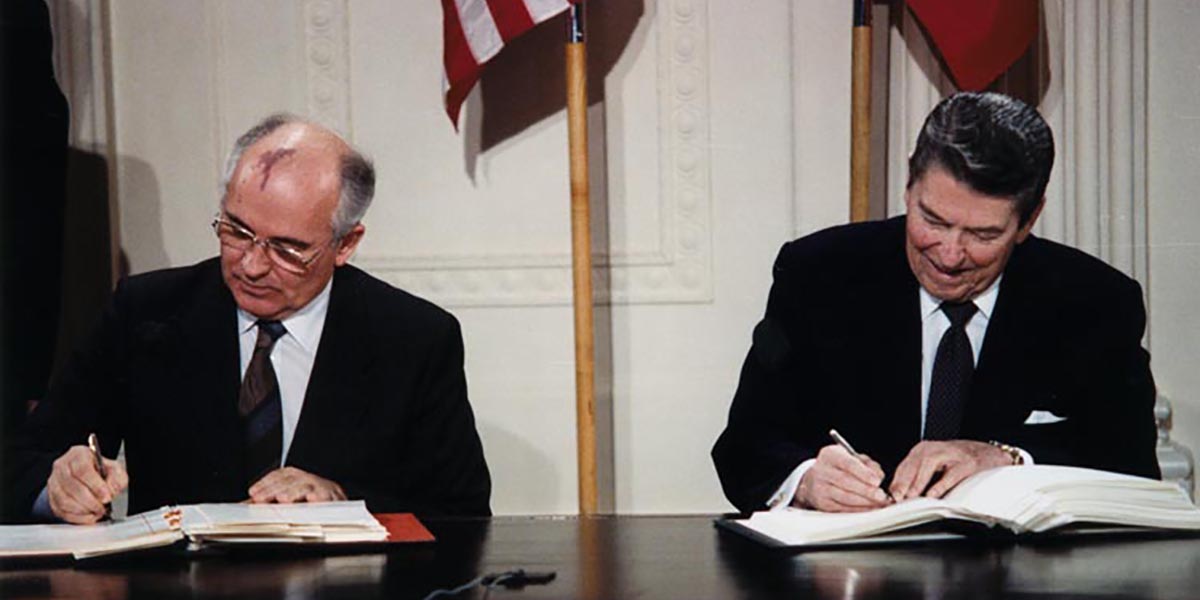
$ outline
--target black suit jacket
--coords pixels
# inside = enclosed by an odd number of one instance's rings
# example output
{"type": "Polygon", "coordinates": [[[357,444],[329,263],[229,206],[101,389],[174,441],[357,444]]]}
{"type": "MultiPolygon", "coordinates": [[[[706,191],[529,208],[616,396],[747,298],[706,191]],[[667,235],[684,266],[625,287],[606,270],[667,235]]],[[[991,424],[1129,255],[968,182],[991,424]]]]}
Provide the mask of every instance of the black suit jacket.
{"type": "MultiPolygon", "coordinates": [[[[725,429],[711,452],[726,495],[742,511],[759,510],[792,470],[830,443],[828,432],[833,427],[891,473],[920,439],[921,337],[918,284],[905,258],[904,216],[885,221],[835,227],[785,244],[778,256],[765,318],[757,325],[725,429]]],[[[1038,463],[1074,465],[1158,477],[1153,410],[1155,392],[1147,354],[1140,344],[1146,321],[1140,286],[1120,272],[1078,250],[1032,236],[1015,248],[1004,274],[976,368],[961,429],[961,438],[1000,441],[1026,449],[1038,463]],[[1025,425],[1033,410],[1049,411],[1066,419],[1055,424],[1025,425]]]]}
{"type": "MultiPolygon", "coordinates": [[[[194,265],[131,277],[120,284],[96,334],[76,355],[11,448],[8,477],[9,519],[23,518],[47,480],[53,459],[95,430],[110,458],[124,440],[129,473],[131,513],[168,504],[243,500],[248,496],[243,474],[245,453],[237,404],[240,377],[235,304],[222,279],[217,258],[194,265]]],[[[364,498],[372,511],[489,515],[490,478],[467,398],[461,332],[454,317],[432,304],[386,284],[351,266],[335,270],[326,320],[286,464],[338,482],[351,498],[364,498]]]]}

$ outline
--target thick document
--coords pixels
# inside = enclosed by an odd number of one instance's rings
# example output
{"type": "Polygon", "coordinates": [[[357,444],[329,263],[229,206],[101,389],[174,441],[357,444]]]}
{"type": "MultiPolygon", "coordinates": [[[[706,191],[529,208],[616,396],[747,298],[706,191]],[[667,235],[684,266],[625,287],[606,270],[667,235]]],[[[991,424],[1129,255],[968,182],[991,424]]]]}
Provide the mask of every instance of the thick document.
{"type": "Polygon", "coordinates": [[[1171,530],[1200,531],[1200,511],[1176,485],[1161,481],[1090,469],[1048,465],[1002,467],[981,472],[963,481],[942,499],[914,498],[877,510],[858,513],[829,513],[793,508],[755,513],[748,519],[727,521],[719,525],[770,545],[794,548],[959,537],[975,532],[1000,531],[1015,536],[1043,533],[1078,524],[1132,527],[1171,530]],[[945,528],[933,533],[927,525],[945,521],[970,525],[945,528]]]}
{"type": "Polygon", "coordinates": [[[220,503],[172,506],[137,514],[122,520],[87,526],[64,524],[0,526],[0,558],[33,557],[67,555],[80,559],[170,545],[185,539],[195,544],[345,544],[396,541],[431,541],[433,536],[411,515],[388,515],[389,529],[368,512],[363,501],[340,502],[283,504],[244,504],[220,503]],[[408,539],[397,539],[397,532],[408,539]]]}

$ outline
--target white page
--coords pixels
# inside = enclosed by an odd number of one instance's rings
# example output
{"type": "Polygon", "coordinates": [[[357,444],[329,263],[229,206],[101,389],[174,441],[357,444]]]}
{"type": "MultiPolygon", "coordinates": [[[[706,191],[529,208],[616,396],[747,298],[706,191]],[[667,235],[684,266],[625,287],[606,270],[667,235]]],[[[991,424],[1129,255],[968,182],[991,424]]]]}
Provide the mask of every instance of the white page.
{"type": "Polygon", "coordinates": [[[93,525],[79,525],[65,524],[0,526],[0,556],[21,556],[67,554],[92,554],[102,551],[158,545],[181,537],[162,516],[164,508],[135,515],[120,521],[111,521],[93,525]]]}
{"type": "Polygon", "coordinates": [[[801,545],[841,539],[879,534],[933,521],[954,515],[953,509],[942,500],[926,498],[915,498],[876,510],[856,513],[831,513],[793,508],[777,511],[754,513],[749,520],[742,522],[747,526],[789,545],[801,545]]]}
{"type": "MultiPolygon", "coordinates": [[[[1032,465],[996,468],[974,475],[946,495],[946,500],[969,512],[989,515],[1014,528],[1044,530],[1048,525],[1057,526],[1070,522],[1102,517],[1103,521],[1139,525],[1138,517],[1157,507],[1193,512],[1200,517],[1180,490],[1169,483],[1105,471],[1053,465],[1032,465]],[[1064,515],[1072,501],[1077,499],[1086,500],[1084,504],[1076,506],[1077,513],[1064,515]]],[[[1183,518],[1180,524],[1185,525],[1193,519],[1183,518]]],[[[1162,519],[1155,519],[1154,524],[1162,524],[1162,519]]]]}
{"type": "Polygon", "coordinates": [[[271,525],[280,525],[279,531],[286,531],[288,525],[304,525],[354,527],[377,530],[384,530],[376,519],[368,512],[363,501],[281,504],[234,504],[226,503],[187,505],[179,507],[181,511],[184,531],[190,534],[199,531],[211,531],[241,526],[249,526],[269,531],[271,525]]]}

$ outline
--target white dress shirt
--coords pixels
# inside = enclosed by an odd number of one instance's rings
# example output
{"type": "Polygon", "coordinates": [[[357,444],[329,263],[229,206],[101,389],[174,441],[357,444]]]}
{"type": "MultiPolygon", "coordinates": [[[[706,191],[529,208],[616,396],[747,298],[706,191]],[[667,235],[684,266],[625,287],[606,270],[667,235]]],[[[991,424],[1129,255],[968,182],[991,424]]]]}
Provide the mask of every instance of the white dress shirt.
{"type": "MultiPolygon", "coordinates": [[[[332,278],[317,296],[300,310],[281,321],[287,332],[277,340],[269,357],[279,385],[282,414],[282,445],[281,460],[286,460],[300,414],[318,347],[325,323],[332,283],[332,278]]],[[[240,372],[243,378],[250,362],[258,334],[256,317],[238,308],[237,314],[240,354],[240,372]]]]}
{"type": "MultiPolygon", "coordinates": [[[[921,413],[921,431],[924,431],[927,413],[931,377],[938,344],[950,325],[949,319],[940,308],[941,301],[918,285],[920,313],[922,320],[921,413]]],[[[976,366],[982,349],[988,324],[993,313],[998,295],[1001,276],[986,290],[973,300],[978,309],[964,327],[972,348],[974,362],[976,366]]],[[[815,462],[815,458],[802,462],[784,481],[767,502],[771,510],[783,509],[789,506],[803,476],[815,462]]],[[[1026,464],[1033,464],[1032,457],[1025,451],[1018,448],[1026,464]]]]}

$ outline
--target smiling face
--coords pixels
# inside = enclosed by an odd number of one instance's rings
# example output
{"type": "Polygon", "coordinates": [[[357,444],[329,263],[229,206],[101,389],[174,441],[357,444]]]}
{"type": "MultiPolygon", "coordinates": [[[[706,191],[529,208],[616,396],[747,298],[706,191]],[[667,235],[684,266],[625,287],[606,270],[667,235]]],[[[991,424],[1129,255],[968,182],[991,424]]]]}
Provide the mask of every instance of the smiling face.
{"type": "Polygon", "coordinates": [[[932,295],[944,301],[959,302],[970,300],[986,290],[1002,273],[1016,245],[1028,238],[1041,206],[1024,225],[1020,225],[1016,202],[1010,199],[985,195],[956,180],[943,169],[935,166],[929,170],[906,191],[906,253],[910,268],[923,288],[932,295]]]}
{"type": "Polygon", "coordinates": [[[285,318],[307,305],[328,283],[335,269],[348,261],[363,233],[363,227],[359,224],[340,240],[332,240],[332,215],[337,205],[340,187],[340,159],[344,144],[330,133],[305,123],[292,123],[281,127],[246,149],[230,181],[221,209],[227,219],[251,231],[261,240],[272,239],[296,249],[308,256],[317,255],[304,274],[291,273],[274,263],[262,245],[254,245],[244,251],[221,245],[221,263],[224,280],[239,307],[259,318],[277,320],[285,318]]]}

